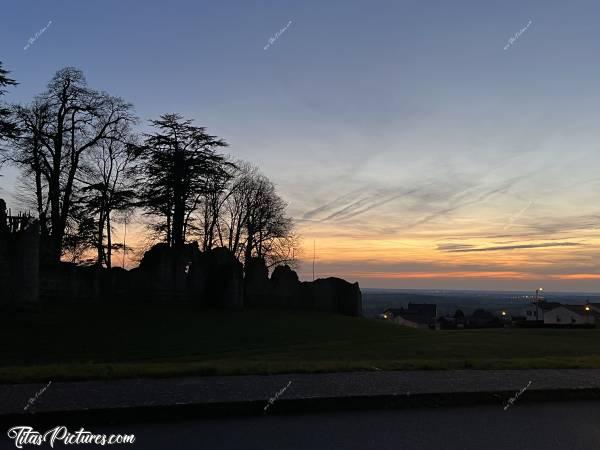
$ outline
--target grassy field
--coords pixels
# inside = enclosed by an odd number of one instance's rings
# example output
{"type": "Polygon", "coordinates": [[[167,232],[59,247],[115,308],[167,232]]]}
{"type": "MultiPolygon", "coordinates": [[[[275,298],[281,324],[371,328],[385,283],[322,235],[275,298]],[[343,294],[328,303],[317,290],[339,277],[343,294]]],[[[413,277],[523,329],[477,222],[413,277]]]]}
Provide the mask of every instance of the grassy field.
{"type": "Polygon", "coordinates": [[[99,308],[55,309],[39,312],[2,313],[0,321],[0,382],[12,382],[141,376],[201,375],[391,369],[506,368],[561,368],[600,367],[600,330],[502,329],[452,331],[418,331],[379,321],[316,313],[263,310],[228,312],[180,307],[162,308],[147,306],[143,308],[103,309],[99,308]]]}

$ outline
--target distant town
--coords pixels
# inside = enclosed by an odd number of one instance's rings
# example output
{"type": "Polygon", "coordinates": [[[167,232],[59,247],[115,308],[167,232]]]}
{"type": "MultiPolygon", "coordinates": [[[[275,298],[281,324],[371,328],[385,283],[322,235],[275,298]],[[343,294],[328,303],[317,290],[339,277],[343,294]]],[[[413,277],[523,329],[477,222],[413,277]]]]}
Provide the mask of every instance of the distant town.
{"type": "Polygon", "coordinates": [[[468,315],[460,307],[453,313],[439,313],[437,303],[421,303],[409,302],[407,307],[393,308],[386,308],[377,318],[389,321],[405,327],[436,330],[443,329],[462,329],[516,327],[535,328],[543,327],[550,328],[595,328],[600,326],[600,302],[592,302],[588,300],[582,304],[571,304],[554,301],[547,301],[543,295],[543,288],[538,288],[534,295],[517,296],[512,299],[524,299],[529,301],[518,313],[511,312],[506,308],[495,310],[477,308],[468,315]]]}

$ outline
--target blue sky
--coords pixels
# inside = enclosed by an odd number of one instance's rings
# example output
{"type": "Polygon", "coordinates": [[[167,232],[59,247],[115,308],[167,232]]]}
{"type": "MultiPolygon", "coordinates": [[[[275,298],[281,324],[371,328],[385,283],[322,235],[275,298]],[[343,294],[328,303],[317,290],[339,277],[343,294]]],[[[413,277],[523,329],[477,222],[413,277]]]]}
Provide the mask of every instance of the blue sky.
{"type": "MultiPolygon", "coordinates": [[[[317,241],[319,275],[341,275],[371,287],[526,288],[542,281],[554,289],[600,290],[600,272],[597,200],[599,148],[600,27],[600,3],[592,1],[348,1],[92,2],[71,1],[3,2],[0,32],[0,59],[20,84],[4,98],[10,102],[27,102],[42,90],[55,71],[70,64],[84,70],[90,86],[121,96],[134,104],[142,123],[165,112],[180,112],[229,142],[231,155],[255,163],[275,181],[310,248],[317,241]],[[26,51],[22,47],[51,20],[51,24],[26,51]],[[291,20],[291,24],[266,51],[263,46],[291,20]],[[531,20],[531,24],[506,51],[503,47],[531,20]]],[[[16,172],[4,168],[0,194],[11,200],[16,172]]]]}

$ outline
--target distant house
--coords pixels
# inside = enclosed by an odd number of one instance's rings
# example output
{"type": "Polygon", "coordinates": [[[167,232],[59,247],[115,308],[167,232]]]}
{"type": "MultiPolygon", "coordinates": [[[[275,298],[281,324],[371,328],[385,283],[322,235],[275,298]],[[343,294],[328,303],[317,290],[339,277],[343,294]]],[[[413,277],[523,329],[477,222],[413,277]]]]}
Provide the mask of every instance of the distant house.
{"type": "Polygon", "coordinates": [[[535,322],[544,323],[544,318],[545,312],[561,306],[561,304],[554,302],[538,301],[539,302],[534,302],[527,306],[524,311],[525,322],[535,322]]]}
{"type": "Polygon", "coordinates": [[[404,326],[420,329],[434,329],[438,328],[437,317],[437,304],[419,304],[409,303],[407,308],[393,308],[387,309],[384,313],[384,318],[404,326]]]}
{"type": "Polygon", "coordinates": [[[550,310],[544,313],[544,325],[563,326],[595,326],[597,319],[600,319],[600,312],[593,310],[590,305],[586,304],[587,305],[561,305],[550,310]]]}

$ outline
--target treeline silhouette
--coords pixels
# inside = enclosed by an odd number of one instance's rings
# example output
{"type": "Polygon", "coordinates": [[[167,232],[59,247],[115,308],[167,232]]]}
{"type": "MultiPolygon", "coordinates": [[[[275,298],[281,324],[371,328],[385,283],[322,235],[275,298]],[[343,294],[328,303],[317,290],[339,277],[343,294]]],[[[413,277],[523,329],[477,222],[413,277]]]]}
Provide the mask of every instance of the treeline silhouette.
{"type": "MultiPolygon", "coordinates": [[[[37,211],[37,220],[32,221],[29,215],[11,216],[0,198],[0,308],[45,303],[129,302],[188,303],[219,308],[268,307],[304,308],[360,316],[362,312],[362,298],[359,286],[334,277],[302,283],[290,266],[299,255],[299,242],[292,219],[286,214],[286,203],[279,197],[272,182],[250,163],[234,160],[222,153],[227,143],[177,114],[165,114],[150,122],[151,132],[140,133],[132,105],[122,99],[88,87],[82,71],[68,67],[57,72],[44,91],[26,105],[1,106],[0,115],[1,163],[16,166],[22,173],[21,197],[37,211]],[[121,251],[124,262],[128,244],[113,239],[115,223],[130,223],[137,214],[149,217],[149,235],[154,245],[145,252],[138,267],[128,271],[113,265],[113,253],[121,251]]],[[[17,85],[0,66],[0,95],[6,87],[17,85]]]]}
{"type": "MultiPolygon", "coordinates": [[[[277,193],[274,184],[254,166],[246,162],[235,160],[221,152],[228,146],[223,139],[209,134],[206,129],[177,114],[165,114],[150,122],[152,132],[142,133],[135,128],[140,124],[132,105],[120,98],[88,86],[82,71],[70,66],[58,71],[49,82],[45,91],[36,96],[29,104],[0,105],[0,165],[13,165],[21,172],[20,198],[35,211],[39,224],[41,262],[46,265],[56,264],[62,260],[108,268],[112,268],[115,254],[133,251],[125,242],[115,242],[115,225],[131,223],[138,214],[148,218],[148,232],[151,242],[164,244],[173,249],[181,249],[189,242],[197,242],[201,252],[224,246],[246,267],[252,258],[262,258],[269,267],[284,263],[293,264],[299,254],[299,240],[292,220],[286,213],[286,204],[277,193]]],[[[0,63],[0,96],[9,87],[18,85],[0,63]]]]}

